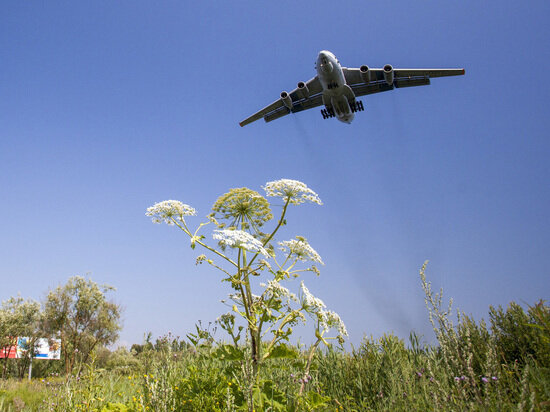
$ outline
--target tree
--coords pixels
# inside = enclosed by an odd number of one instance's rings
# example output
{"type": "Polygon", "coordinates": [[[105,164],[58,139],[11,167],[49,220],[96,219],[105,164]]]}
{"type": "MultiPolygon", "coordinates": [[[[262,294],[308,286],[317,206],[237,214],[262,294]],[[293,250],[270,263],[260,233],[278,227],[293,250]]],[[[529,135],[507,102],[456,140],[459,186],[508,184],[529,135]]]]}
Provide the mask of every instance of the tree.
{"type": "MultiPolygon", "coordinates": [[[[17,297],[12,297],[6,301],[3,301],[0,310],[0,349],[4,352],[2,372],[2,378],[6,376],[8,364],[8,354],[16,348],[18,337],[29,337],[29,347],[32,348],[38,335],[39,326],[41,315],[39,303],[31,299],[25,300],[19,296],[17,297]]],[[[20,365],[20,376],[24,367],[24,365],[20,365]]]]}
{"type": "Polygon", "coordinates": [[[70,278],[66,285],[58,287],[47,295],[44,312],[45,320],[44,324],[46,332],[52,335],[58,335],[61,339],[61,350],[65,363],[66,372],[71,374],[76,362],[86,363],[91,352],[99,345],[108,345],[114,343],[118,337],[118,332],[121,328],[120,323],[120,306],[106,300],[105,293],[115,290],[109,285],[99,285],[91,280],[79,276],[75,276],[70,278]]]}

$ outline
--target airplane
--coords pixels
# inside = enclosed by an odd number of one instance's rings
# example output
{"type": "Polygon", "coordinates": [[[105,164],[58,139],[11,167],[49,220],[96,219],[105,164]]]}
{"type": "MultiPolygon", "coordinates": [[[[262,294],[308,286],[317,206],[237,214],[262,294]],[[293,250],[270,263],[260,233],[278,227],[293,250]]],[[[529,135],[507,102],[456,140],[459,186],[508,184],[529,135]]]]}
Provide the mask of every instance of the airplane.
{"type": "Polygon", "coordinates": [[[329,51],[323,50],[318,55],[316,62],[317,76],[305,82],[299,81],[296,89],[289,93],[285,91],[281,92],[279,99],[239,123],[242,127],[263,117],[266,123],[291,113],[295,113],[323,105],[321,112],[323,119],[336,117],[339,121],[350,124],[354,118],[355,113],[364,110],[363,102],[355,99],[360,96],[406,87],[426,85],[430,85],[430,78],[438,77],[464,75],[466,71],[462,68],[450,69],[395,69],[388,63],[382,68],[370,68],[364,65],[359,68],[350,68],[342,67],[335,55],[329,51]]]}

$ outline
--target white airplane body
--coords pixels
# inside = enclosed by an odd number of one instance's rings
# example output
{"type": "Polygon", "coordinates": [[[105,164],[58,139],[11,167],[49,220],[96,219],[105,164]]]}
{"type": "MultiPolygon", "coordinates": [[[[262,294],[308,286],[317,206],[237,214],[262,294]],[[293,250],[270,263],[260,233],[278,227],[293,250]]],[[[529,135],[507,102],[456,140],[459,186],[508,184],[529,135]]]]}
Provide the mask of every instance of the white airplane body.
{"type": "Polygon", "coordinates": [[[321,112],[324,119],[335,117],[345,123],[351,123],[355,116],[355,112],[364,110],[363,104],[355,97],[391,90],[395,88],[425,85],[430,85],[430,77],[437,77],[461,75],[465,73],[465,69],[395,69],[389,64],[380,69],[370,69],[366,64],[357,69],[342,67],[336,57],[331,52],[324,50],[319,53],[316,63],[317,76],[306,82],[299,82],[296,89],[289,93],[285,91],[281,92],[279,99],[241,122],[239,126],[244,126],[263,117],[266,122],[272,121],[290,113],[294,113],[315,107],[324,106],[321,112]]]}

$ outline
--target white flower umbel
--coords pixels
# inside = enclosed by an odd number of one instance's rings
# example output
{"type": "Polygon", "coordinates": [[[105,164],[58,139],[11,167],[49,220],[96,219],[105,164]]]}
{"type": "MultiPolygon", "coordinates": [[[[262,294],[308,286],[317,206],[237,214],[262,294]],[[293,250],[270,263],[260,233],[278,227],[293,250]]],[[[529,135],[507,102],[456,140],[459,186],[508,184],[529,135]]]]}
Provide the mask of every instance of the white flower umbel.
{"type": "Polygon", "coordinates": [[[322,202],[317,194],[312,189],[308,188],[306,184],[296,180],[284,179],[280,179],[280,180],[269,182],[263,188],[266,192],[267,196],[271,196],[282,197],[285,202],[290,199],[289,203],[294,204],[299,204],[304,203],[307,201],[321,205],[322,205],[322,202]]]}
{"type": "Polygon", "coordinates": [[[213,236],[214,239],[219,241],[222,245],[235,248],[239,248],[254,252],[259,252],[266,257],[271,257],[267,251],[263,246],[261,242],[248,233],[240,230],[234,230],[224,229],[222,230],[215,230],[213,236]]]}
{"type": "Polygon", "coordinates": [[[296,295],[292,293],[278,282],[273,280],[269,280],[267,285],[263,283],[260,284],[260,286],[265,287],[264,293],[267,299],[273,297],[282,298],[284,297],[293,301],[297,301],[296,295]]]}
{"type": "MultiPolygon", "coordinates": [[[[236,293],[232,294],[228,294],[228,298],[237,304],[237,305],[241,306],[245,305],[243,303],[242,294],[240,293],[236,293]]],[[[252,295],[253,302],[258,302],[261,300],[261,296],[260,296],[253,294],[252,295]]]]}
{"type": "Polygon", "coordinates": [[[283,252],[287,252],[290,255],[294,254],[298,259],[302,261],[311,260],[320,264],[324,264],[320,256],[309,244],[305,238],[302,238],[298,240],[291,240],[279,242],[280,248],[283,252]]]}
{"type": "Polygon", "coordinates": [[[327,331],[331,328],[337,329],[340,336],[349,336],[345,325],[338,314],[332,311],[321,311],[322,319],[321,324],[326,331],[327,331]]]}
{"type": "Polygon", "coordinates": [[[301,304],[305,311],[309,313],[317,319],[324,332],[326,332],[332,328],[337,329],[340,336],[349,336],[345,325],[337,313],[326,309],[326,307],[322,300],[313,296],[309,291],[302,281],[301,284],[301,304]]]}
{"type": "Polygon", "coordinates": [[[174,225],[173,219],[184,223],[184,216],[196,216],[196,210],[188,205],[176,200],[166,200],[155,204],[151,207],[147,208],[146,216],[151,216],[154,223],[160,223],[164,222],[170,225],[174,225]]]}
{"type": "Polygon", "coordinates": [[[312,295],[305,285],[303,281],[301,283],[301,292],[302,290],[301,298],[301,302],[302,306],[306,311],[310,313],[315,313],[324,310],[326,307],[322,300],[312,295]]]}

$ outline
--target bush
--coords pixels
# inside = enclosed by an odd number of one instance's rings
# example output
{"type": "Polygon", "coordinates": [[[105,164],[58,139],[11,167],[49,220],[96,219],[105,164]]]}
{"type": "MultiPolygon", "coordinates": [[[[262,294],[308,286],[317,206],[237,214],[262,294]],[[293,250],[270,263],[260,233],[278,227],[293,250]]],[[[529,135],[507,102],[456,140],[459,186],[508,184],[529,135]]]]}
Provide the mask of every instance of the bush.
{"type": "Polygon", "coordinates": [[[541,301],[534,306],[530,307],[527,313],[516,302],[511,302],[505,311],[500,305],[498,308],[490,307],[489,312],[492,330],[499,360],[504,363],[518,362],[525,364],[530,357],[543,367],[550,367],[550,307],[541,301]]]}

